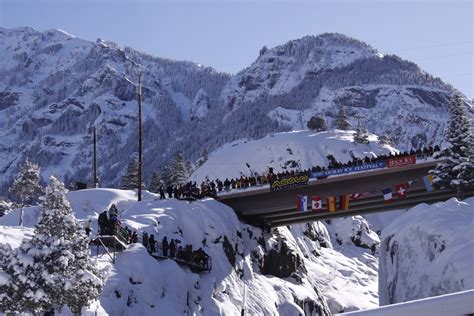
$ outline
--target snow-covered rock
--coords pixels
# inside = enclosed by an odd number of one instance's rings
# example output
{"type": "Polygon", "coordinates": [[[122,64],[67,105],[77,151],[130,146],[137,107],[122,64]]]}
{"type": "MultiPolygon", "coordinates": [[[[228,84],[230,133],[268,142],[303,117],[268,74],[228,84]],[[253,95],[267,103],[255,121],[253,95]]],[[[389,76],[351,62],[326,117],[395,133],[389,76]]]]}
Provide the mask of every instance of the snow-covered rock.
{"type": "Polygon", "coordinates": [[[474,198],[469,198],[461,202],[454,198],[450,200],[432,205],[420,204],[408,210],[382,231],[379,267],[379,297],[381,306],[396,303],[450,293],[466,290],[474,288],[474,242],[472,235],[474,228],[474,198]]]}

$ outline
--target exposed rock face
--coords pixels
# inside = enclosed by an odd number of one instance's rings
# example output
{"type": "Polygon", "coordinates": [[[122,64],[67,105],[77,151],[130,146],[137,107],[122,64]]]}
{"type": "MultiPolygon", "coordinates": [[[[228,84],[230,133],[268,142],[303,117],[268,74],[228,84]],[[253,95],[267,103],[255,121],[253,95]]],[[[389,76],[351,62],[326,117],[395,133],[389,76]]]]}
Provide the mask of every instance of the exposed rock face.
{"type": "Polygon", "coordinates": [[[306,272],[303,261],[301,259],[298,254],[289,249],[288,245],[283,241],[285,240],[280,240],[273,248],[266,252],[263,263],[262,272],[264,274],[270,274],[280,278],[285,278],[292,277],[297,280],[301,281],[300,275],[299,277],[297,272],[306,272]]]}

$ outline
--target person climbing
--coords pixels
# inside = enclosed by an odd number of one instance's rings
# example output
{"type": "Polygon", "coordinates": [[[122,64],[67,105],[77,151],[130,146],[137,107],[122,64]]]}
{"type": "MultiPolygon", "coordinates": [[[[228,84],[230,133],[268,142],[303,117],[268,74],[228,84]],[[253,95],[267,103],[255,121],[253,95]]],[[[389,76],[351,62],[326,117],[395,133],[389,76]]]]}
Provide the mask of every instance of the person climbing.
{"type": "Polygon", "coordinates": [[[168,253],[169,245],[167,239],[167,237],[165,236],[162,241],[162,247],[163,255],[164,257],[168,257],[168,253]]]}

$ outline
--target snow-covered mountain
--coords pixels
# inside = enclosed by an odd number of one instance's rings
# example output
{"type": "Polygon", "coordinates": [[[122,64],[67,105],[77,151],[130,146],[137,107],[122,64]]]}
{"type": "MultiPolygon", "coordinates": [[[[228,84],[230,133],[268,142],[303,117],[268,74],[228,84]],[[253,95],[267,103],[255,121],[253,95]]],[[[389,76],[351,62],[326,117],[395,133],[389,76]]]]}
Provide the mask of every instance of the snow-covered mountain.
{"type": "Polygon", "coordinates": [[[379,292],[380,306],[466,290],[474,289],[474,243],[472,236],[474,229],[474,215],[473,210],[474,198],[469,198],[461,202],[453,198],[448,201],[432,205],[420,204],[397,218],[387,227],[382,231],[379,266],[379,292]]]}
{"type": "Polygon", "coordinates": [[[98,126],[99,172],[102,185],[117,185],[125,167],[137,151],[137,109],[135,93],[138,70],[143,73],[144,151],[144,169],[145,179],[180,152],[189,160],[195,161],[206,148],[209,152],[225,144],[242,138],[253,139],[263,137],[271,133],[303,128],[311,115],[323,115],[331,125],[338,106],[345,105],[354,127],[357,122],[353,115],[362,115],[369,130],[377,134],[388,133],[400,150],[432,143],[440,143],[445,124],[448,100],[453,90],[451,86],[425,73],[414,64],[394,56],[383,56],[366,44],[339,34],[331,33],[301,38],[271,49],[263,48],[253,65],[233,76],[190,62],[180,62],[155,57],[99,39],[95,42],[86,41],[60,30],[37,31],[28,27],[12,29],[0,28],[0,170],[2,174],[0,191],[5,191],[22,161],[27,157],[41,165],[44,180],[51,174],[57,174],[66,181],[90,181],[92,160],[91,127],[98,126]]]}
{"type": "MultiPolygon", "coordinates": [[[[68,197],[76,217],[81,220],[94,217],[114,203],[118,206],[122,223],[141,232],[146,231],[155,235],[160,242],[164,236],[180,240],[182,245],[192,244],[194,249],[201,247],[212,257],[212,269],[210,273],[196,274],[170,260],[156,260],[149,256],[143,246],[135,244],[118,256],[116,264],[112,265],[106,254],[99,257],[102,269],[108,275],[106,284],[100,298],[99,314],[122,315],[237,315],[244,306],[247,315],[328,315],[332,313],[377,307],[378,302],[377,289],[377,259],[369,248],[378,249],[379,239],[362,217],[348,218],[336,224],[311,223],[273,229],[271,234],[240,222],[232,209],[211,199],[207,199],[190,203],[173,199],[161,201],[155,196],[145,191],[144,201],[136,202],[135,192],[110,189],[90,189],[68,193],[68,197]],[[363,236],[361,244],[357,247],[352,240],[356,235],[363,236]]],[[[0,218],[0,238],[14,247],[19,245],[21,237],[30,237],[33,229],[14,227],[19,221],[19,210],[0,218]]],[[[39,215],[39,207],[31,207],[25,210],[25,226],[33,227],[39,215]]]]}

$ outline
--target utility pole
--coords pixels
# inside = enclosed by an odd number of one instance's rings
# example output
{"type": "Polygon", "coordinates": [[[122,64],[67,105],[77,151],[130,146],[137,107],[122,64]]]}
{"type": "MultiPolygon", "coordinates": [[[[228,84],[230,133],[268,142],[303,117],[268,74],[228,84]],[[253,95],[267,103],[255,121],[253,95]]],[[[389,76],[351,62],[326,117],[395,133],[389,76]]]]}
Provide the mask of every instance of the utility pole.
{"type": "Polygon", "coordinates": [[[94,188],[98,188],[99,186],[99,180],[97,174],[97,147],[96,128],[94,125],[93,132],[93,176],[94,188]]]}
{"type": "Polygon", "coordinates": [[[138,147],[139,145],[138,152],[138,201],[141,201],[142,195],[141,189],[142,187],[142,109],[141,104],[142,100],[141,89],[141,72],[139,72],[138,75],[137,98],[138,96],[138,147]]]}

